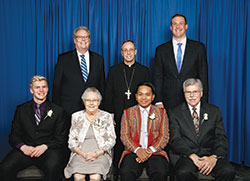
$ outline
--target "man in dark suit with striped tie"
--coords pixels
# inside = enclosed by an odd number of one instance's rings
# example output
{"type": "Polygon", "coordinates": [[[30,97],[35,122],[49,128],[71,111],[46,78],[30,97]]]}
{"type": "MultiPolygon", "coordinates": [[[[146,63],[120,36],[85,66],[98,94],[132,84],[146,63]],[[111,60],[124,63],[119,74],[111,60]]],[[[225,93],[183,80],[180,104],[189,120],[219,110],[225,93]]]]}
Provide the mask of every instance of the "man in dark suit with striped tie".
{"type": "Polygon", "coordinates": [[[60,175],[63,169],[62,163],[63,157],[63,148],[65,148],[67,135],[66,136],[65,117],[62,108],[47,100],[48,86],[47,79],[42,76],[34,76],[30,82],[30,91],[33,95],[33,99],[21,105],[17,106],[14,118],[12,122],[11,132],[9,138],[9,143],[13,148],[3,160],[0,166],[0,176],[1,180],[6,181],[16,180],[16,176],[19,171],[31,165],[35,165],[43,171],[45,176],[45,181],[51,181],[60,180],[60,175]]]}
{"type": "Polygon", "coordinates": [[[191,78],[184,81],[183,85],[183,89],[186,102],[184,102],[175,108],[169,111],[170,135],[170,148],[169,152],[171,164],[173,164],[176,175],[177,181],[190,181],[197,180],[198,172],[205,175],[211,174],[216,180],[225,181],[233,181],[235,176],[235,172],[233,168],[227,160],[228,139],[225,132],[220,109],[216,106],[207,103],[201,100],[203,93],[203,87],[201,82],[199,79],[191,78]]]}
{"type": "Polygon", "coordinates": [[[52,98],[53,102],[60,106],[66,111],[68,118],[69,126],[70,124],[70,118],[71,114],[84,108],[81,96],[85,89],[89,87],[96,87],[101,93],[103,96],[105,84],[104,59],[101,55],[89,50],[90,42],[90,32],[87,27],[81,26],[74,30],[74,39],[75,49],[73,50],[59,55],[57,63],[55,67],[53,86],[52,98]]]}

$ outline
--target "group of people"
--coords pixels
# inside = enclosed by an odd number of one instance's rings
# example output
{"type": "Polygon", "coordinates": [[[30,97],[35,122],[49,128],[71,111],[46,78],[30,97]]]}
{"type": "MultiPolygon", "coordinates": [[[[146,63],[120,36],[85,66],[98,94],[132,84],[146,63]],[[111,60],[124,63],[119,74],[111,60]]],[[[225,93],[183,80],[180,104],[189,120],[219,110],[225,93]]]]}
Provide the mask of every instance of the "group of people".
{"type": "Polygon", "coordinates": [[[32,164],[43,170],[46,181],[55,180],[60,180],[63,173],[66,178],[72,177],[77,181],[84,180],[88,174],[90,181],[105,179],[112,165],[116,176],[120,175],[121,181],[136,180],[141,174],[144,167],[151,180],[167,180],[170,164],[178,180],[197,180],[197,172],[205,175],[212,174],[216,180],[233,180],[235,176],[234,169],[227,160],[227,152],[228,142],[219,108],[208,103],[208,69],[205,46],[201,43],[187,38],[186,33],[188,26],[185,16],[176,13],[171,19],[170,28],[173,35],[172,39],[166,43],[156,48],[155,59],[152,66],[152,77],[148,68],[135,61],[137,51],[135,43],[129,39],[122,43],[121,50],[123,62],[110,68],[105,83],[104,58],[96,53],[89,50],[90,42],[90,31],[85,27],[81,26],[75,29],[74,34],[75,49],[66,53],[59,55],[55,68],[52,92],[52,103],[47,99],[48,89],[48,83],[45,77],[36,75],[30,81],[30,91],[33,95],[33,99],[17,107],[12,124],[9,142],[13,148],[2,161],[0,165],[1,180],[15,180],[17,172],[32,164]]]}

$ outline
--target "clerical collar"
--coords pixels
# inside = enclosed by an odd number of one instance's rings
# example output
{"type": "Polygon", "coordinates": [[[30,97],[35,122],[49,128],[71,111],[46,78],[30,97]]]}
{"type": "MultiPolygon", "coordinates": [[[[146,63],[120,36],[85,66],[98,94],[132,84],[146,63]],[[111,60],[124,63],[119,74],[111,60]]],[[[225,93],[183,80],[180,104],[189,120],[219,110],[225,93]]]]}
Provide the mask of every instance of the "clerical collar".
{"type": "Polygon", "coordinates": [[[123,63],[125,66],[130,68],[135,66],[135,62],[132,64],[128,65],[124,63],[124,60],[123,63]]]}

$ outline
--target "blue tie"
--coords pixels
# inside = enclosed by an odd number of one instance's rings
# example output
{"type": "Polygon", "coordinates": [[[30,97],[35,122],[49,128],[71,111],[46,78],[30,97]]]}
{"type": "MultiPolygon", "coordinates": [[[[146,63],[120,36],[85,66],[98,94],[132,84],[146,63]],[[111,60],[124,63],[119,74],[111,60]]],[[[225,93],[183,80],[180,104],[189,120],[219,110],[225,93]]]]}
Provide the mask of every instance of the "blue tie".
{"type": "Polygon", "coordinates": [[[35,112],[36,123],[38,126],[41,120],[41,117],[40,106],[41,105],[37,104],[35,112]]]}
{"type": "Polygon", "coordinates": [[[177,46],[178,44],[177,57],[177,67],[179,73],[181,69],[181,65],[182,53],[182,48],[181,50],[182,43],[178,43],[177,46]]]}
{"type": "Polygon", "coordinates": [[[81,65],[81,70],[83,77],[83,78],[86,83],[88,76],[87,65],[86,64],[85,55],[80,55],[81,59],[81,63],[80,67],[81,65]]]}

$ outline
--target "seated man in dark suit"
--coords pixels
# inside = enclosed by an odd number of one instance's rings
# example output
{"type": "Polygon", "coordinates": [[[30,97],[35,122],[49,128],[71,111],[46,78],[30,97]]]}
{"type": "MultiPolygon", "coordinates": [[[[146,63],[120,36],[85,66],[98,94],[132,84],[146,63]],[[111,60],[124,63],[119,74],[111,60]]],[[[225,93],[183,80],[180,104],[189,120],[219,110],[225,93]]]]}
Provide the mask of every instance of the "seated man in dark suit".
{"type": "Polygon", "coordinates": [[[17,107],[14,118],[12,122],[11,132],[9,138],[9,143],[13,148],[3,160],[0,166],[0,170],[1,180],[4,181],[16,180],[16,176],[19,171],[31,165],[35,165],[44,172],[46,181],[51,181],[60,180],[60,175],[62,172],[62,165],[63,155],[62,148],[64,148],[66,144],[66,134],[64,117],[62,109],[51,102],[47,99],[48,87],[47,79],[42,76],[34,76],[30,82],[30,91],[33,95],[33,99],[17,107]]]}
{"type": "Polygon", "coordinates": [[[168,118],[165,110],[151,104],[155,96],[154,88],[152,84],[148,82],[142,82],[138,87],[136,93],[136,98],[138,105],[125,109],[122,117],[121,124],[121,140],[125,147],[125,151],[123,152],[122,157],[120,161],[120,165],[121,181],[133,181],[140,176],[144,167],[145,167],[149,176],[151,180],[160,181],[167,180],[168,168],[168,158],[167,153],[163,150],[167,144],[169,140],[168,118]]]}
{"type": "Polygon", "coordinates": [[[228,140],[224,129],[221,112],[219,108],[213,105],[200,101],[203,94],[203,89],[201,81],[198,79],[191,78],[184,81],[183,86],[184,94],[186,102],[169,111],[170,129],[171,140],[170,143],[170,159],[174,167],[176,174],[177,181],[187,181],[197,180],[198,172],[205,175],[212,174],[216,180],[221,180],[230,181],[234,180],[235,174],[233,167],[229,163],[226,158],[228,146],[228,140]]]}

